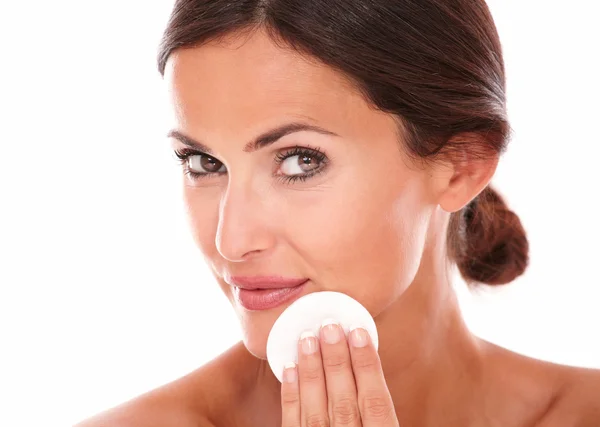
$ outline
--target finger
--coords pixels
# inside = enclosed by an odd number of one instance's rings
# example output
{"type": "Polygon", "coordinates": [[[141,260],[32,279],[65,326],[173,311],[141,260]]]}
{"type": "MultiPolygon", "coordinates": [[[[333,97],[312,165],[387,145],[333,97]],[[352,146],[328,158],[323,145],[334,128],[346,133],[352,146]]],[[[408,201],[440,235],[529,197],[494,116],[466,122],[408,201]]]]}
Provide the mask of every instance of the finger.
{"type": "Polygon", "coordinates": [[[283,380],[281,388],[282,423],[282,427],[301,427],[300,420],[300,399],[298,383],[297,369],[295,364],[293,362],[284,366],[283,380]]]}
{"type": "Polygon", "coordinates": [[[298,376],[300,392],[301,427],[311,426],[329,427],[329,420],[327,408],[327,398],[324,374],[318,340],[314,333],[310,331],[302,333],[299,343],[298,366],[298,376]]]}
{"type": "Polygon", "coordinates": [[[357,393],[347,341],[343,330],[335,320],[326,319],[323,323],[320,332],[322,358],[328,399],[328,409],[331,426],[335,427],[340,426],[357,427],[361,426],[357,398],[357,393]]]}
{"type": "Polygon", "coordinates": [[[357,390],[359,410],[364,427],[399,426],[393,403],[383,373],[380,360],[367,331],[362,328],[354,328],[350,333],[350,351],[357,390]]]}

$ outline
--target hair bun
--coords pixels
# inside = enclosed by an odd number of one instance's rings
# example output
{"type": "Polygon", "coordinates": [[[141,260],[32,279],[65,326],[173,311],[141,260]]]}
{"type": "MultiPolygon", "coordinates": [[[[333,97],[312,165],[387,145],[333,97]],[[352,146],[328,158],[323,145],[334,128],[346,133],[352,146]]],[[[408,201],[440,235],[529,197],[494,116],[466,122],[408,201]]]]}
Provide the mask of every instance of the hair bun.
{"type": "Polygon", "coordinates": [[[509,209],[500,195],[494,190],[488,186],[463,210],[459,238],[453,241],[453,254],[463,278],[470,284],[475,282],[493,285],[500,285],[508,283],[524,273],[528,265],[529,259],[529,245],[525,231],[517,215],[509,209]]]}

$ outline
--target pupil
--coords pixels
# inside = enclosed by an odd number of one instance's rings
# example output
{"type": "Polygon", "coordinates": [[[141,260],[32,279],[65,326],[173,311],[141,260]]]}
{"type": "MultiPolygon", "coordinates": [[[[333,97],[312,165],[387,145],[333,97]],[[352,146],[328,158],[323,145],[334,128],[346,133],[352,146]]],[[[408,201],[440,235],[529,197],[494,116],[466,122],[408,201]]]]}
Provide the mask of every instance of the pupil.
{"type": "Polygon", "coordinates": [[[202,167],[206,170],[211,172],[215,172],[219,170],[221,166],[220,162],[210,157],[206,156],[204,157],[203,157],[201,161],[202,167]]]}

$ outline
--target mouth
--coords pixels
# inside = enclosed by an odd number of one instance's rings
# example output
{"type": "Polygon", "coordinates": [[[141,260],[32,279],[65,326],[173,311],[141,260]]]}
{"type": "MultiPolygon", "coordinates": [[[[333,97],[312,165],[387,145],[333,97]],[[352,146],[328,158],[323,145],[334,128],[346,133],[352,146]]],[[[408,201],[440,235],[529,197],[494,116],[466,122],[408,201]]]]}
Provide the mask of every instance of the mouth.
{"type": "Polygon", "coordinates": [[[230,281],[234,291],[234,295],[238,303],[247,310],[256,311],[272,309],[299,297],[304,290],[309,279],[305,278],[301,279],[289,279],[277,277],[256,277],[248,278],[232,277],[230,281]]]}

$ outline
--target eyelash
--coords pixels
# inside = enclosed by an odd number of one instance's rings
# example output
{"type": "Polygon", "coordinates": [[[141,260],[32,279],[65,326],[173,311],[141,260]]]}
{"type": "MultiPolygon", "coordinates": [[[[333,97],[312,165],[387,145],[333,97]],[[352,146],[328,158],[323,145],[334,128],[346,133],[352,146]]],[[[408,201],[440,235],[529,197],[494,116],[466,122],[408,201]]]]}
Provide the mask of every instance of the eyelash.
{"type": "MultiPolygon", "coordinates": [[[[318,148],[296,146],[283,152],[277,153],[275,160],[278,165],[290,157],[299,156],[305,156],[313,158],[322,166],[305,174],[293,175],[280,175],[276,177],[287,184],[299,181],[304,181],[323,172],[328,161],[327,156],[318,148]]],[[[219,173],[200,173],[192,171],[187,164],[189,157],[196,155],[205,156],[214,159],[218,161],[218,159],[199,151],[188,148],[173,150],[178,162],[183,168],[185,173],[193,180],[206,178],[219,173]]]]}

